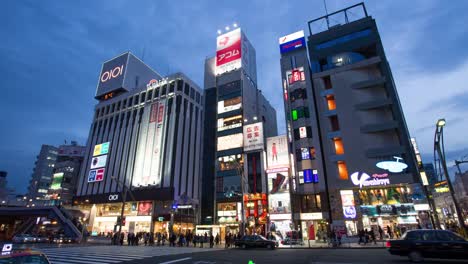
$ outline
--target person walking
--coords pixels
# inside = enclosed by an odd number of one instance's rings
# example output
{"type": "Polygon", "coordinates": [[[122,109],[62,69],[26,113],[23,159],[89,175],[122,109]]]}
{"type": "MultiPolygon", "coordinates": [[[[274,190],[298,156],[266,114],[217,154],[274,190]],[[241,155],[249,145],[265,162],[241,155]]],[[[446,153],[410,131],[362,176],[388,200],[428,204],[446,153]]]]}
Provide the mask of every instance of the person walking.
{"type": "Polygon", "coordinates": [[[378,228],[378,232],[380,237],[380,240],[383,240],[383,230],[379,224],[378,228]]]}
{"type": "Polygon", "coordinates": [[[387,225],[387,233],[390,239],[393,239],[393,233],[391,228],[390,225],[387,225]]]}
{"type": "Polygon", "coordinates": [[[214,244],[214,237],[212,233],[210,236],[210,248],[213,248],[214,244]]]}
{"type": "Polygon", "coordinates": [[[358,238],[359,236],[358,245],[359,245],[364,242],[363,239],[363,230],[361,229],[359,230],[358,231],[358,238]]]}
{"type": "Polygon", "coordinates": [[[376,238],[375,233],[373,227],[371,227],[370,231],[370,235],[371,241],[375,242],[373,243],[376,244],[376,238]]]}
{"type": "Polygon", "coordinates": [[[367,244],[369,240],[369,233],[367,229],[364,229],[364,245],[368,245],[367,244]]]}
{"type": "Polygon", "coordinates": [[[215,239],[216,246],[217,245],[219,245],[219,241],[220,243],[219,238],[219,233],[217,233],[215,239]]]}
{"type": "Polygon", "coordinates": [[[204,239],[202,235],[199,236],[200,248],[203,248],[204,239]]]}
{"type": "Polygon", "coordinates": [[[147,246],[148,245],[149,237],[149,233],[145,233],[144,236],[144,245],[147,246]]]}
{"type": "Polygon", "coordinates": [[[195,249],[197,246],[198,239],[199,239],[197,234],[196,233],[193,239],[193,245],[195,249]]]}
{"type": "Polygon", "coordinates": [[[121,246],[123,246],[124,238],[124,233],[122,233],[124,232],[120,233],[120,241],[119,241],[121,246]]]}
{"type": "Polygon", "coordinates": [[[165,232],[162,236],[162,246],[164,246],[167,239],[166,233],[165,232]]]}

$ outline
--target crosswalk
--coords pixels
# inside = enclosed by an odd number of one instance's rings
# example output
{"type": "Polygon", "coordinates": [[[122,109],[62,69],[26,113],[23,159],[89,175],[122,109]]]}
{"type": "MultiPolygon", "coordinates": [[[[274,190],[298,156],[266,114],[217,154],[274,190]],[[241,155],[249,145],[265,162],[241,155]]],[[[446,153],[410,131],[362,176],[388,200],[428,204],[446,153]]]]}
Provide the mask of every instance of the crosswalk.
{"type": "Polygon", "coordinates": [[[88,246],[86,247],[49,248],[41,248],[40,251],[46,254],[52,264],[82,264],[86,263],[105,264],[111,264],[143,259],[158,256],[163,256],[170,255],[191,253],[211,251],[221,249],[211,248],[170,247],[144,247],[140,246],[136,247],[120,246],[88,246]]]}

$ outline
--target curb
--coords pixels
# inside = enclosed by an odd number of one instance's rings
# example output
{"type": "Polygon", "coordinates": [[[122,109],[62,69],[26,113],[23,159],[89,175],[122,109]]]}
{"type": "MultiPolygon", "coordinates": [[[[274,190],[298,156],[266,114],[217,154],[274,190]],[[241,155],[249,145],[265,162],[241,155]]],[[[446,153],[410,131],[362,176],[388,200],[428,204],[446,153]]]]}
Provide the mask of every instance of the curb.
{"type": "Polygon", "coordinates": [[[310,247],[279,247],[275,249],[281,250],[284,249],[320,249],[339,250],[345,250],[349,249],[353,250],[360,249],[385,249],[385,247],[347,247],[310,247]]]}

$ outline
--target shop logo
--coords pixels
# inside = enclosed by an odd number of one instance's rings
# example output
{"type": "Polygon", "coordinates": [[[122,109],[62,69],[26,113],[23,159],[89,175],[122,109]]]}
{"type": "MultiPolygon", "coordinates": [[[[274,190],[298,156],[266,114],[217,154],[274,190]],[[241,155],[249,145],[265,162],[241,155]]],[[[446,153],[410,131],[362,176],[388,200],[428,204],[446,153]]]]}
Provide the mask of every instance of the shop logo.
{"type": "Polygon", "coordinates": [[[399,161],[403,158],[394,156],[393,158],[397,159],[395,160],[397,161],[386,161],[378,162],[376,165],[377,167],[388,171],[394,173],[399,173],[401,172],[408,167],[408,165],[399,161]]]}
{"type": "Polygon", "coordinates": [[[343,213],[345,218],[355,218],[356,216],[357,215],[355,206],[343,206],[343,213]]]}
{"type": "Polygon", "coordinates": [[[112,194],[108,196],[108,200],[111,201],[115,201],[119,199],[119,195],[117,194],[112,194]]]}
{"type": "Polygon", "coordinates": [[[388,174],[374,174],[371,176],[366,173],[354,172],[351,176],[351,180],[353,184],[360,187],[361,188],[364,186],[387,185],[391,183],[390,182],[388,178],[388,174]]]}
{"type": "Polygon", "coordinates": [[[224,38],[219,41],[219,45],[221,46],[225,46],[229,41],[229,37],[227,36],[224,37],[224,38]]]}
{"type": "Polygon", "coordinates": [[[123,63],[121,66],[118,66],[111,70],[109,70],[103,73],[100,78],[101,82],[103,83],[109,80],[117,77],[122,75],[124,66],[123,67],[123,63]]]}

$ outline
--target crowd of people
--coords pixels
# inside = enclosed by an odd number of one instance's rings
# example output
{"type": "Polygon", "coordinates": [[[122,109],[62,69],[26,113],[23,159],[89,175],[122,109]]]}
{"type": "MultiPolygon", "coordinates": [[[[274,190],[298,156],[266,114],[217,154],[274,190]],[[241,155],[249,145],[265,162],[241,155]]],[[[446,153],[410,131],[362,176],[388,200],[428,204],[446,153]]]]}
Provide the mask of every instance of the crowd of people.
{"type": "MultiPolygon", "coordinates": [[[[190,247],[190,246],[203,248],[205,244],[211,248],[215,245],[219,245],[221,241],[218,233],[214,236],[215,235],[206,233],[202,234],[193,234],[192,232],[182,233],[177,234],[175,233],[168,234],[159,232],[155,233],[145,232],[140,232],[136,233],[130,232],[127,233],[123,232],[121,233],[117,232],[110,236],[112,237],[111,243],[114,245],[124,245],[126,241],[128,246],[136,246],[140,245],[149,246],[165,246],[166,244],[171,247],[190,247]]],[[[108,238],[109,234],[106,235],[108,238]]]]}

